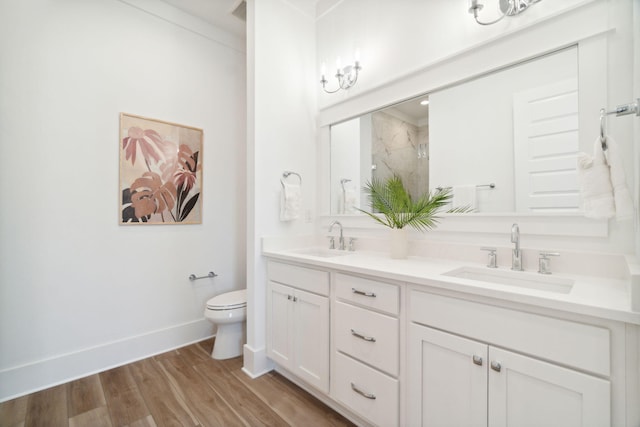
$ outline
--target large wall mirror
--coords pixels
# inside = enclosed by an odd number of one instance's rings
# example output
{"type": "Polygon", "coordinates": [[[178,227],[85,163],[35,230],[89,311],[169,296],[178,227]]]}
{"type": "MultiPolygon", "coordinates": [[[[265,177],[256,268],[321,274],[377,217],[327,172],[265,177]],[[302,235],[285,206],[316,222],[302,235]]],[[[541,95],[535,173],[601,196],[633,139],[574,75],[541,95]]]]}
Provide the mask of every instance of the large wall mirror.
{"type": "Polygon", "coordinates": [[[362,191],[363,184],[374,178],[384,179],[394,174],[400,176],[411,194],[416,195],[442,187],[451,187],[453,194],[452,207],[471,206],[473,213],[570,213],[579,211],[579,196],[576,165],[577,152],[589,148],[581,147],[578,135],[578,48],[572,47],[445,87],[416,98],[330,126],[330,189],[332,214],[358,214],[357,208],[368,209],[368,201],[362,191]]]}

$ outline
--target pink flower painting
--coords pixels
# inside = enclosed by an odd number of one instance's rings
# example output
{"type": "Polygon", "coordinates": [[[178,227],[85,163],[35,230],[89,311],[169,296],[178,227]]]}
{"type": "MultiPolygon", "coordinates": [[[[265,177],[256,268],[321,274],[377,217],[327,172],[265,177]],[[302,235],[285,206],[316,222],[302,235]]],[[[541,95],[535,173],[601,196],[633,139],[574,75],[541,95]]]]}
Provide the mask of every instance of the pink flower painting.
{"type": "Polygon", "coordinates": [[[201,223],[202,143],[203,131],[200,129],[123,113],[120,117],[120,164],[121,224],[144,224],[201,223]]]}

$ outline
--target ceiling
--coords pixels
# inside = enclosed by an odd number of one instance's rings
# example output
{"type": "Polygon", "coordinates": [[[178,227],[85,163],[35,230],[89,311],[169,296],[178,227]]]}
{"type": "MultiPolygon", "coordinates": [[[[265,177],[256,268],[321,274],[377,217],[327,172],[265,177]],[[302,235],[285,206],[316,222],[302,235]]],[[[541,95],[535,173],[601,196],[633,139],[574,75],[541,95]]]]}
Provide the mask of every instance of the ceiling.
{"type": "Polygon", "coordinates": [[[395,110],[402,114],[402,119],[407,120],[416,125],[420,125],[423,123],[428,121],[429,110],[428,105],[421,105],[420,102],[429,98],[425,95],[392,106],[384,110],[392,115],[395,110]]]}

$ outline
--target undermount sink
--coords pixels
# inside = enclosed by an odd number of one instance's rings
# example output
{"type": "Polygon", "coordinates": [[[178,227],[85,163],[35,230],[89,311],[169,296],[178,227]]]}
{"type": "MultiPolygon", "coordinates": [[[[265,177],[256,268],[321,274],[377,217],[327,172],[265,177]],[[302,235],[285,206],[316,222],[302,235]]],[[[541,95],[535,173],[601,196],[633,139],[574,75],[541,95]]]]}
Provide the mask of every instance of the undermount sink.
{"type": "Polygon", "coordinates": [[[311,248],[306,248],[291,250],[290,252],[298,254],[326,258],[343,256],[352,253],[348,251],[343,250],[320,248],[322,247],[309,247],[311,248]]]}
{"type": "Polygon", "coordinates": [[[503,285],[567,294],[571,292],[574,281],[571,279],[518,271],[492,269],[488,268],[470,267],[461,267],[442,274],[445,276],[455,277],[477,281],[503,285]]]}

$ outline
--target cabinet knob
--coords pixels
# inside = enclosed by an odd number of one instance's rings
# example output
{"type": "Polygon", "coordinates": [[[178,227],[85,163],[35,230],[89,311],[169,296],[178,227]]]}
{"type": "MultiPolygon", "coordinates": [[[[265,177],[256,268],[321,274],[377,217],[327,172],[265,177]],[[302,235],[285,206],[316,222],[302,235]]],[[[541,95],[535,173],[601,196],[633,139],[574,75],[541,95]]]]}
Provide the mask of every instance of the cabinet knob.
{"type": "Polygon", "coordinates": [[[491,369],[497,372],[501,372],[501,366],[500,362],[494,361],[492,361],[490,367],[491,365],[491,369]]]}
{"type": "Polygon", "coordinates": [[[292,299],[292,296],[291,295],[287,295],[287,299],[290,300],[292,299]]]}
{"type": "Polygon", "coordinates": [[[482,357],[475,355],[473,355],[473,363],[479,366],[481,366],[483,365],[483,361],[482,357]]]}

